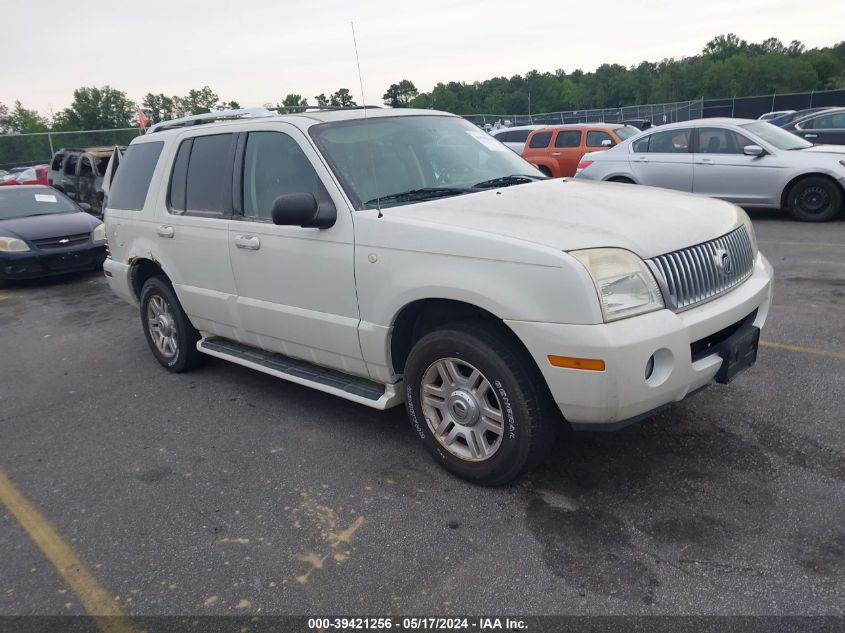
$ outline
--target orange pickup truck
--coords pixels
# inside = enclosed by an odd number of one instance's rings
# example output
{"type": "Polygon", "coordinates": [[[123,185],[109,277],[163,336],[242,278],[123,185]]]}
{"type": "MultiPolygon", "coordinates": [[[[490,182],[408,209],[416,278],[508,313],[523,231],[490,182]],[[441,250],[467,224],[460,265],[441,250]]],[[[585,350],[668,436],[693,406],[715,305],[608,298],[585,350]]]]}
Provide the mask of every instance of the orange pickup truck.
{"type": "Polygon", "coordinates": [[[546,127],[532,131],[526,142],[522,155],[524,159],[535,165],[545,174],[552,177],[574,176],[578,164],[582,156],[589,152],[605,150],[640,132],[636,127],[626,125],[597,123],[598,124],[572,124],[546,127]]]}

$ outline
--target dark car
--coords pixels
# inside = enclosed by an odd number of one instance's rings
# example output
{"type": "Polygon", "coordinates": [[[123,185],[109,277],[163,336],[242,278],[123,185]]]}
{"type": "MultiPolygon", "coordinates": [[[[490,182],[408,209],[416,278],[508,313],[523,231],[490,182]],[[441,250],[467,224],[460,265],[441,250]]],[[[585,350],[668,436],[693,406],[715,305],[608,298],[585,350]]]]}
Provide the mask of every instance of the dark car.
{"type": "Polygon", "coordinates": [[[841,108],[831,108],[796,120],[781,127],[815,144],[832,144],[845,145],[845,107],[841,108]]]}
{"type": "Polygon", "coordinates": [[[27,279],[100,268],[106,257],[105,227],[102,223],[84,210],[65,195],[49,187],[26,185],[19,185],[0,188],[0,287],[10,280],[27,279]]]}
{"type": "Polygon", "coordinates": [[[774,125],[781,127],[789,123],[816,113],[831,109],[831,106],[825,107],[817,107],[799,110],[770,120],[769,122],[774,125]]]}

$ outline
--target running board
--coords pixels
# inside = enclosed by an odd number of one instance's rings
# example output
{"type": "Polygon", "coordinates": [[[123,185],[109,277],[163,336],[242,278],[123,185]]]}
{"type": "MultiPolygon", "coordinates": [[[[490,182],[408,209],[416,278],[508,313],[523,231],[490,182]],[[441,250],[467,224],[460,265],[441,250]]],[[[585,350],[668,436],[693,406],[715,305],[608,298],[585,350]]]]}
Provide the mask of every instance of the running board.
{"type": "Polygon", "coordinates": [[[309,362],[292,358],[278,353],[270,352],[221,337],[211,337],[200,340],[197,344],[197,349],[204,353],[302,385],[377,409],[386,409],[402,403],[404,399],[404,391],[401,386],[401,382],[396,384],[382,384],[335,370],[318,366],[309,362]]]}

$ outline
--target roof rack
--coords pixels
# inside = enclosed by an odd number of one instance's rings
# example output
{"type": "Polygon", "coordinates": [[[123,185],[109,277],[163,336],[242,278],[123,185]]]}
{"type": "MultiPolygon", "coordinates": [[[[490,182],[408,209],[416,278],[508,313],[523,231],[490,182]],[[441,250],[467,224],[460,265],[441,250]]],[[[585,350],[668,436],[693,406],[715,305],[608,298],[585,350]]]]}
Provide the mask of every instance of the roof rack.
{"type": "Polygon", "coordinates": [[[147,133],[152,133],[163,130],[189,126],[231,119],[250,118],[261,118],[274,116],[274,113],[267,109],[262,107],[256,107],[252,108],[247,108],[205,113],[196,115],[192,115],[157,123],[150,127],[147,133]]]}

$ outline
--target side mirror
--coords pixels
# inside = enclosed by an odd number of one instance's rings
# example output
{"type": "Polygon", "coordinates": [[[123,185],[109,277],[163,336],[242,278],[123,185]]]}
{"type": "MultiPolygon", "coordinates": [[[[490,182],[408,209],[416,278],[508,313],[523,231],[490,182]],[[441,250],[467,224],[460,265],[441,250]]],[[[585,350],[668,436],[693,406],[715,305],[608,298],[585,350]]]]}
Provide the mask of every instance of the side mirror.
{"type": "Polygon", "coordinates": [[[336,222],[337,214],[335,206],[329,201],[319,204],[312,193],[300,193],[296,194],[288,194],[277,197],[273,202],[271,216],[275,225],[291,225],[309,228],[328,228],[336,222]]]}
{"type": "Polygon", "coordinates": [[[601,141],[601,146],[604,147],[612,147],[614,144],[612,140],[608,139],[605,139],[601,141]]]}
{"type": "Polygon", "coordinates": [[[85,202],[79,202],[78,205],[82,211],[86,212],[90,212],[92,208],[90,204],[85,202]]]}
{"type": "Polygon", "coordinates": [[[760,157],[766,153],[764,149],[760,145],[750,145],[744,146],[743,151],[744,154],[749,156],[760,157]]]}

